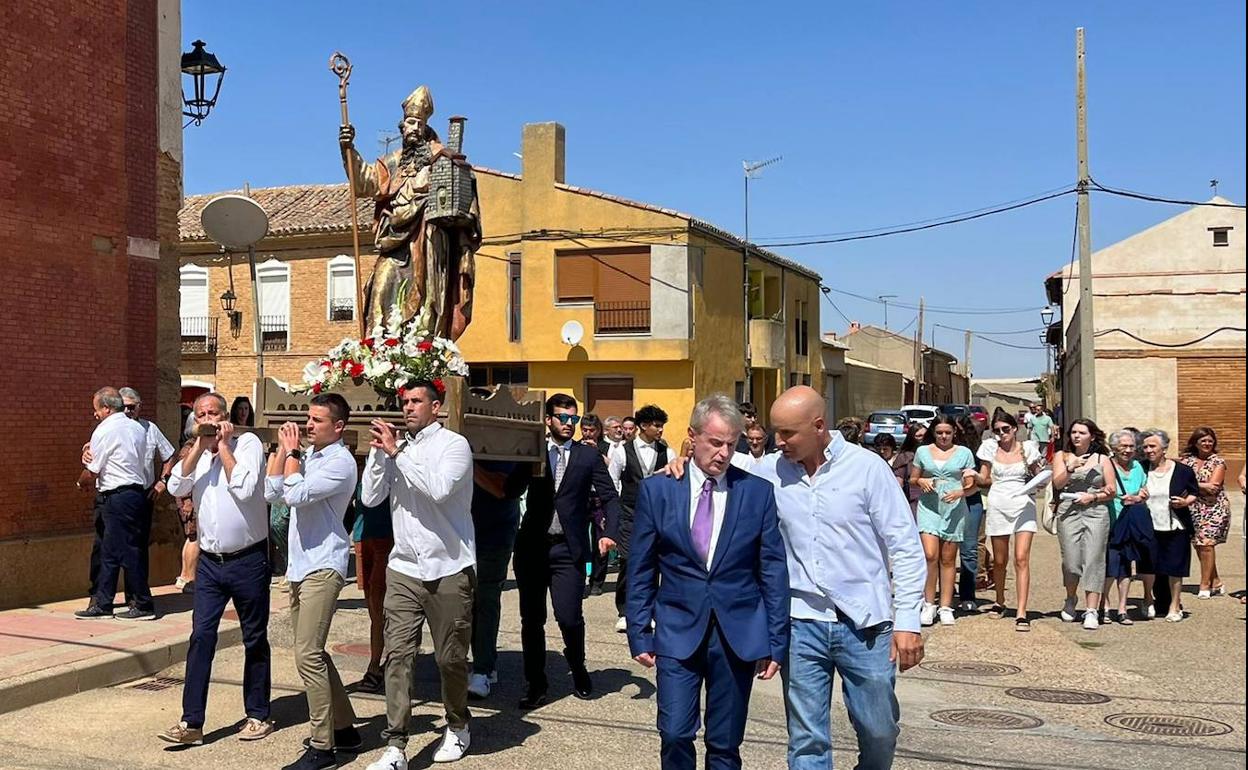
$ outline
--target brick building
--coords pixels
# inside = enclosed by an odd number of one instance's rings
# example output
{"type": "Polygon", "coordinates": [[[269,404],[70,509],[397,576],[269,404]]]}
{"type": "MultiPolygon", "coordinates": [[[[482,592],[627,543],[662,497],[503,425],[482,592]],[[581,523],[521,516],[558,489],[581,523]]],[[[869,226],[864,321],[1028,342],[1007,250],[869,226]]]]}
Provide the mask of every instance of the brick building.
{"type": "MultiPolygon", "coordinates": [[[[0,608],[84,594],[90,541],[92,496],[75,490],[81,448],[95,426],[90,407],[91,392],[103,384],[134,386],[144,397],[146,414],[177,436],[176,218],[181,192],[180,12],[178,3],[99,0],[88,5],[29,0],[6,0],[0,43],[6,61],[0,74],[0,268],[4,274],[5,312],[0,320],[0,393],[4,393],[11,438],[0,447],[0,608]]],[[[154,579],[176,559],[172,548],[153,548],[154,579]]]]}

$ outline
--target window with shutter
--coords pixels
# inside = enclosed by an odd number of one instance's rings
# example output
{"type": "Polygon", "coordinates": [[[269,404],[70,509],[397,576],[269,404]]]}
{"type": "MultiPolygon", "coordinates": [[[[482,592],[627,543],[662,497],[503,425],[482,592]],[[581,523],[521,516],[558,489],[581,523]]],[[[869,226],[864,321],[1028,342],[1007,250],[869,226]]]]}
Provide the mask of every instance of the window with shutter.
{"type": "Polygon", "coordinates": [[[583,252],[557,253],[556,263],[557,302],[589,302],[594,300],[595,272],[595,264],[592,256],[583,252]]]}
{"type": "Polygon", "coordinates": [[[259,285],[260,317],[262,337],[262,349],[266,351],[283,351],[289,348],[290,305],[290,271],[288,265],[277,260],[270,260],[256,267],[257,281],[259,285]]]}
{"type": "Polygon", "coordinates": [[[624,417],[633,415],[633,380],[629,378],[591,378],[586,381],[586,396],[585,413],[592,413],[604,419],[609,416],[624,417]]]}
{"type": "Polygon", "coordinates": [[[349,321],[353,319],[356,294],[354,260],[346,255],[338,255],[329,261],[327,283],[328,318],[332,321],[349,321]]]}

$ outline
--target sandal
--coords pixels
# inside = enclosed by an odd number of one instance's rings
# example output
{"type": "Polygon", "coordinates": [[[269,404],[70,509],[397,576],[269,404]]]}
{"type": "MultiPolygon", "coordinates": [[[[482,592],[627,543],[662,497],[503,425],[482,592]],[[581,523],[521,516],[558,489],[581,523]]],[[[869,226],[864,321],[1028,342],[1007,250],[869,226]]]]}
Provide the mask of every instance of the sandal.
{"type": "Polygon", "coordinates": [[[1003,617],[1007,611],[1005,606],[999,603],[994,603],[987,611],[990,616],[995,617],[1003,617]]]}
{"type": "Polygon", "coordinates": [[[1028,632],[1031,630],[1030,621],[1024,617],[1020,617],[1015,619],[1015,630],[1018,632],[1028,632]]]}
{"type": "Polygon", "coordinates": [[[1130,626],[1134,625],[1134,621],[1130,618],[1127,612],[1118,612],[1118,620],[1119,624],[1126,626],[1130,626]]]}

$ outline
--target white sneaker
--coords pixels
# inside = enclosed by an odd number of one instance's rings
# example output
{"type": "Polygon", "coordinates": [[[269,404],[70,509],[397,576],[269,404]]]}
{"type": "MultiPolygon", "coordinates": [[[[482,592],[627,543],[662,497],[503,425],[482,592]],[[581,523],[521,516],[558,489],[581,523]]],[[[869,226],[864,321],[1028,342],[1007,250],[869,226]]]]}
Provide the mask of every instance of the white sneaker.
{"type": "Polygon", "coordinates": [[[467,688],[468,696],[478,699],[483,699],[489,696],[491,686],[490,677],[484,674],[472,673],[467,688]]]}
{"type": "Polygon", "coordinates": [[[407,759],[403,751],[396,747],[388,746],[383,754],[379,759],[368,766],[365,770],[408,770],[408,764],[407,759]]]}
{"type": "Polygon", "coordinates": [[[949,607],[941,607],[939,610],[940,625],[951,626],[955,624],[955,616],[953,608],[949,607]]]}
{"type": "Polygon", "coordinates": [[[1074,622],[1076,619],[1076,599],[1068,598],[1064,604],[1060,614],[1062,621],[1067,622],[1074,622]]]}
{"type": "Polygon", "coordinates": [[[459,730],[448,727],[443,740],[433,757],[435,763],[453,762],[461,759],[466,752],[470,744],[470,729],[466,726],[459,730]]]}
{"type": "Polygon", "coordinates": [[[1099,628],[1100,624],[1097,611],[1095,610],[1089,609],[1085,611],[1083,621],[1083,628],[1087,630],[1095,630],[1099,628]]]}
{"type": "Polygon", "coordinates": [[[613,629],[618,633],[627,633],[627,621],[625,617],[619,617],[613,629]]]}
{"type": "Polygon", "coordinates": [[[1167,622],[1175,623],[1183,621],[1184,619],[1182,612],[1177,612],[1175,613],[1170,613],[1166,615],[1165,620],[1167,622]]]}
{"type": "Polygon", "coordinates": [[[1210,590],[1200,590],[1197,595],[1198,600],[1208,600],[1212,598],[1212,594],[1210,590]]]}
{"type": "Polygon", "coordinates": [[[921,607],[920,620],[922,626],[930,626],[934,624],[936,618],[937,606],[924,601],[921,607]]]}
{"type": "Polygon", "coordinates": [[[1149,603],[1146,608],[1145,614],[1147,618],[1151,620],[1156,618],[1156,609],[1154,604],[1149,603]]]}

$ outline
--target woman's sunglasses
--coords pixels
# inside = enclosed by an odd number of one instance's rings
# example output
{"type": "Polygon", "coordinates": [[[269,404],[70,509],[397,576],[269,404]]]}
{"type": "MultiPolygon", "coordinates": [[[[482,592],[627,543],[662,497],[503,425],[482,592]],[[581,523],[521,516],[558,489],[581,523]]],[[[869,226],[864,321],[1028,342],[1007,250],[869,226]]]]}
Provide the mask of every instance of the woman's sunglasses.
{"type": "Polygon", "coordinates": [[[997,435],[1004,435],[1011,431],[1013,427],[1007,426],[993,428],[993,433],[997,435]]]}

